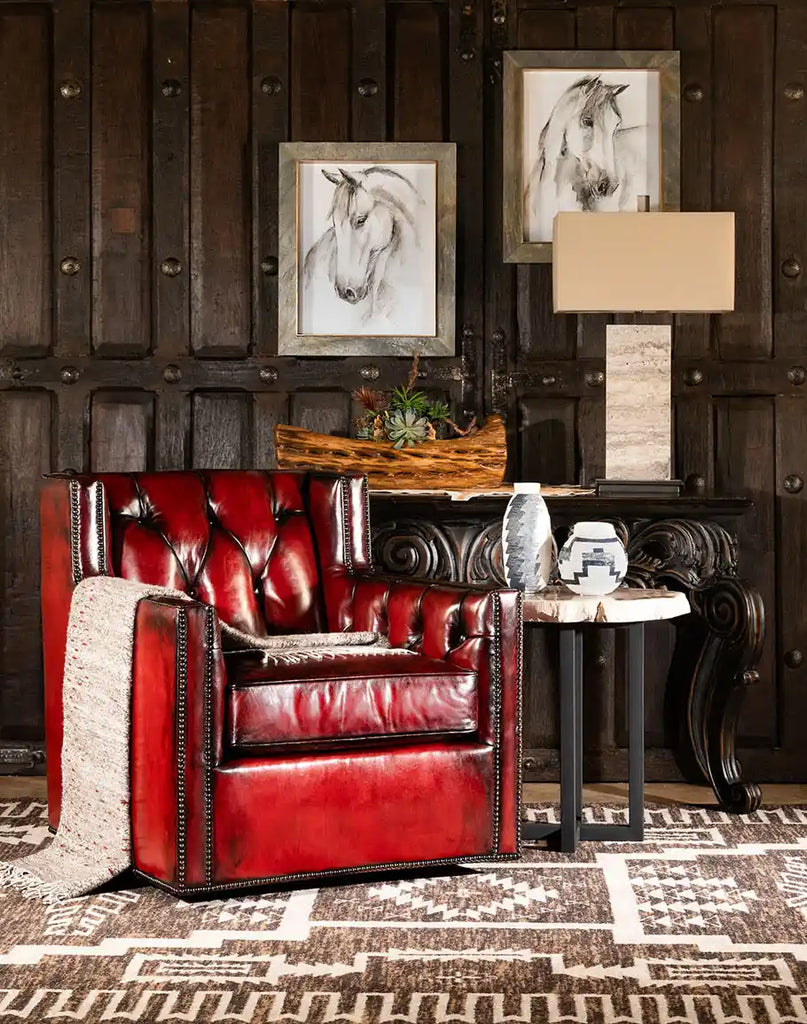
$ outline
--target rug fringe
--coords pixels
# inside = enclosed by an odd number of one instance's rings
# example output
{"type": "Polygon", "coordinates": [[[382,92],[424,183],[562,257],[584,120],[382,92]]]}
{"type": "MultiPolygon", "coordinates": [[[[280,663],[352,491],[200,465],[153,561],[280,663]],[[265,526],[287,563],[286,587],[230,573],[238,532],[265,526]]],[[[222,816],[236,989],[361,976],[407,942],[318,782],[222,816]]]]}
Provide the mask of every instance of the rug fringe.
{"type": "Polygon", "coordinates": [[[58,882],[46,882],[30,871],[12,862],[0,861],[0,888],[11,887],[17,890],[24,899],[35,899],[40,900],[49,905],[62,904],[76,897],[65,893],[63,885],[58,882]]]}

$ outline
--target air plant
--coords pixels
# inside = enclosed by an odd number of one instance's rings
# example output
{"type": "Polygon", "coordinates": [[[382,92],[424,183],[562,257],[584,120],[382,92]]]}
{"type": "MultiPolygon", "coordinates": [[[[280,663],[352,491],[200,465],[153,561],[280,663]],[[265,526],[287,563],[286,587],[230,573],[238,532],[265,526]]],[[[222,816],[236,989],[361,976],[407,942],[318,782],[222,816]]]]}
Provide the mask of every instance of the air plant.
{"type": "Polygon", "coordinates": [[[365,386],[362,386],[352,392],[352,398],[359,404],[369,413],[377,414],[388,406],[389,402],[387,395],[384,392],[372,389],[365,386]]]}

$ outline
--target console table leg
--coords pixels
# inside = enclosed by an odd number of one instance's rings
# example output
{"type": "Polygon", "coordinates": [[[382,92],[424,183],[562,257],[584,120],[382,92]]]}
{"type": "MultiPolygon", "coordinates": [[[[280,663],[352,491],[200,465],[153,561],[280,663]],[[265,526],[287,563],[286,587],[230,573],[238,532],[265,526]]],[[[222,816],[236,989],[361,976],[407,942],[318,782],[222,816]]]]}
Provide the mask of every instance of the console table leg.
{"type": "Polygon", "coordinates": [[[750,813],[761,804],[761,790],[756,783],[744,781],[740,765],[735,754],[735,742],[738,720],[746,688],[758,682],[759,676],[755,668],[760,656],[764,632],[764,609],[760,593],[749,584],[735,578],[722,578],[707,588],[690,594],[691,603],[702,619],[707,630],[691,684],[686,712],[688,738],[697,762],[711,783],[722,808],[733,813],[750,813]]]}

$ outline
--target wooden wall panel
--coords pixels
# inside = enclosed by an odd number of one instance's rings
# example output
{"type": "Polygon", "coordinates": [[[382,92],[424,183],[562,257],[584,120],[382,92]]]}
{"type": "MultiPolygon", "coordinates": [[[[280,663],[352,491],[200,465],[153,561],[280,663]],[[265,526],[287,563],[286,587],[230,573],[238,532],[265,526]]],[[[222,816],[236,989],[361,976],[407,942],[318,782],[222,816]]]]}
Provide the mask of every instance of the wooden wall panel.
{"type": "Polygon", "coordinates": [[[350,81],[349,66],[343,55],[351,53],[351,12],[347,4],[333,3],[326,8],[303,5],[293,7],[291,25],[291,65],[292,89],[291,139],[307,141],[347,141],[350,137],[350,81]]]}
{"type": "Polygon", "coordinates": [[[291,396],[290,423],[316,432],[347,435],[350,424],[350,395],[343,393],[324,391],[317,392],[298,392],[291,396]]]}
{"type": "Polygon", "coordinates": [[[277,350],[277,325],[278,143],[288,140],[289,128],[289,5],[270,2],[258,2],[254,7],[252,30],[252,112],[251,116],[252,196],[252,291],[253,351],[255,355],[274,354],[277,350]]]}
{"type": "Polygon", "coordinates": [[[351,138],[355,141],[383,141],[387,138],[388,123],[386,113],[387,109],[386,54],[387,28],[385,0],[354,0],[352,10],[351,92],[352,96],[351,117],[351,138]]]}
{"type": "Polygon", "coordinates": [[[171,391],[156,395],[155,410],[155,438],[154,469],[159,470],[170,470],[185,469],[190,463],[192,398],[186,393],[171,391]]]}
{"type": "Polygon", "coordinates": [[[585,486],[591,486],[594,481],[605,478],[605,439],[604,434],[605,412],[604,397],[594,398],[584,397],[578,401],[577,430],[577,442],[579,458],[579,471],[575,478],[569,478],[568,482],[578,482],[585,486]]]}
{"type": "Polygon", "coordinates": [[[457,159],[456,310],[457,337],[455,351],[460,363],[449,371],[460,374],[461,394],[454,396],[455,412],[466,421],[473,417],[481,418],[484,407],[484,337],[485,221],[484,213],[485,169],[484,140],[484,64],[478,57],[483,40],[483,20],[481,8],[456,0],[449,3],[448,60],[445,65],[446,87],[444,91],[448,97],[448,139],[457,143],[457,159]]]}
{"type": "Polygon", "coordinates": [[[595,4],[590,6],[579,7],[576,12],[576,46],[581,49],[611,49],[613,45],[614,23],[615,12],[613,6],[606,4],[595,4]]]}
{"type": "Polygon", "coordinates": [[[625,50],[670,49],[674,48],[674,32],[675,14],[672,7],[639,7],[637,8],[623,8],[615,10],[615,30],[616,48],[625,50]]]}
{"type": "MultiPolygon", "coordinates": [[[[682,95],[681,114],[681,204],[683,210],[703,211],[712,209],[712,58],[711,11],[693,6],[676,11],[676,44],[680,51],[682,95]]],[[[673,335],[673,350],[676,357],[707,357],[711,347],[711,318],[703,315],[679,314],[675,318],[675,329],[673,335]]]]}
{"type": "Polygon", "coordinates": [[[275,464],[274,428],[277,423],[290,423],[289,395],[281,393],[262,393],[254,396],[254,437],[253,441],[254,463],[255,468],[273,468],[275,464]]]}
{"type": "Polygon", "coordinates": [[[152,175],[151,228],[153,243],[149,268],[154,300],[152,346],[159,355],[170,358],[188,353],[190,341],[188,260],[189,256],[189,123],[190,101],[189,78],[189,7],[183,4],[157,3],[152,6],[152,175]],[[168,277],[160,268],[167,265],[180,267],[180,273],[168,277]]]}
{"type": "MultiPolygon", "coordinates": [[[[807,491],[805,487],[804,440],[806,406],[804,398],[777,398],[776,407],[776,502],[777,512],[776,535],[778,550],[783,554],[778,563],[778,586],[776,616],[776,635],[770,639],[776,646],[777,669],[775,694],[769,691],[769,697],[775,697],[779,731],[778,742],[785,750],[804,751],[807,747],[807,716],[803,711],[804,694],[807,687],[807,618],[805,614],[804,585],[807,578],[807,491]]],[[[772,689],[773,678],[766,681],[772,689]]]]}
{"type": "Polygon", "coordinates": [[[520,402],[521,444],[521,477],[526,480],[537,480],[547,484],[566,483],[576,478],[575,454],[576,450],[576,404],[574,400],[526,398],[520,402]]]}
{"type": "Polygon", "coordinates": [[[232,469],[252,466],[251,448],[253,433],[251,422],[252,396],[242,392],[198,392],[193,395],[192,416],[192,438],[191,459],[193,468],[232,469]]]}
{"type": "Polygon", "coordinates": [[[715,488],[714,465],[714,447],[715,441],[713,404],[711,398],[680,398],[673,404],[675,456],[674,463],[676,477],[685,482],[696,492],[713,493],[715,488]]]}
{"type": "Polygon", "coordinates": [[[42,736],[42,687],[34,683],[41,678],[41,638],[39,608],[39,565],[38,495],[41,474],[49,471],[51,466],[51,396],[46,392],[34,390],[27,393],[0,392],[0,544],[0,657],[0,739],[36,739],[42,736]]]}
{"type": "MultiPolygon", "coordinates": [[[[91,267],[90,221],[90,150],[91,40],[90,7],[86,0],[64,0],[53,12],[53,129],[52,150],[53,172],[53,264],[54,346],[56,355],[70,357],[90,353],[91,267]]],[[[82,430],[82,424],[75,419],[73,426],[76,431],[82,430]]],[[[68,402],[59,411],[63,422],[68,402]]]]}
{"type": "Polygon", "coordinates": [[[807,81],[807,6],[799,5],[777,11],[775,51],[776,55],[773,166],[773,291],[776,355],[802,361],[805,353],[804,337],[807,332],[807,275],[804,268],[807,261],[807,193],[804,164],[792,155],[803,149],[803,141],[807,135],[807,104],[804,99],[807,81]]]}
{"type": "Polygon", "coordinates": [[[3,198],[0,217],[0,354],[37,355],[47,353],[51,343],[51,244],[49,166],[50,134],[50,20],[48,7],[33,6],[23,13],[19,8],[0,14],[0,138],[0,194],[3,198]]]}
{"type": "Polygon", "coordinates": [[[392,137],[397,141],[442,141],[445,137],[446,109],[446,93],[444,87],[445,47],[445,10],[441,5],[400,3],[392,6],[389,15],[391,40],[392,116],[392,137]]]}
{"type": "Polygon", "coordinates": [[[768,5],[719,7],[713,14],[714,110],[713,203],[716,210],[733,210],[736,214],[736,289],[735,312],[722,315],[717,322],[717,336],[720,355],[725,359],[768,358],[773,354],[771,276],[771,173],[773,150],[773,87],[775,8],[768,5]],[[752,51],[755,59],[746,59],[752,51]]]}
{"type": "Polygon", "coordinates": [[[191,263],[191,332],[193,352],[200,356],[246,356],[251,334],[251,270],[250,165],[248,143],[250,102],[249,15],[245,7],[193,7],[191,25],[191,263]]]}
{"type": "Polygon", "coordinates": [[[153,468],[153,395],[136,392],[109,392],[99,391],[93,395],[91,407],[90,448],[90,469],[94,472],[141,472],[153,468]]]}
{"type": "Polygon", "coordinates": [[[149,350],[151,330],[150,159],[149,69],[148,62],[150,50],[149,13],[146,7],[126,4],[96,8],[93,20],[92,150],[92,335],[94,352],[104,356],[142,355],[149,350]]]}

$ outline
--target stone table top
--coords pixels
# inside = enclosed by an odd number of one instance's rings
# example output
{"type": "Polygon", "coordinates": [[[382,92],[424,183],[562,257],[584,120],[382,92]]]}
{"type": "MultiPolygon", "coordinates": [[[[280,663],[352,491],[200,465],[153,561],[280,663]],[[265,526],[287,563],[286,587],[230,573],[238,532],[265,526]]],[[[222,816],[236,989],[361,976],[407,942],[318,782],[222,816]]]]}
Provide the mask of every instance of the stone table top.
{"type": "Polygon", "coordinates": [[[523,608],[523,621],[562,624],[580,623],[622,624],[669,619],[689,613],[690,607],[687,597],[681,592],[656,589],[630,588],[620,588],[605,596],[585,596],[576,594],[564,587],[548,587],[538,593],[524,593],[523,608]]]}

